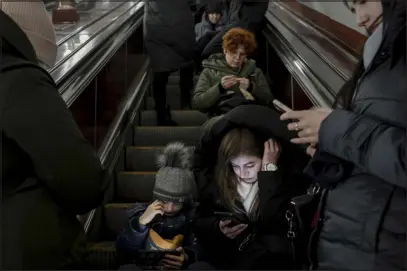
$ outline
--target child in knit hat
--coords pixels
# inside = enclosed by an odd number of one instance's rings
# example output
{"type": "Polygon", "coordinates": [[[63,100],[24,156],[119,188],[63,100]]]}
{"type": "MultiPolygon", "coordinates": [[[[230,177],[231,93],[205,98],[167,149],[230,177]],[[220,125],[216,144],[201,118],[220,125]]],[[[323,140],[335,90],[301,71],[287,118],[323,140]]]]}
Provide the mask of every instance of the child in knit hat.
{"type": "Polygon", "coordinates": [[[116,246],[119,253],[124,256],[124,264],[129,263],[130,260],[141,268],[146,269],[155,268],[161,266],[166,269],[182,269],[182,267],[193,261],[196,255],[193,242],[193,237],[190,232],[189,217],[193,202],[193,196],[196,192],[196,186],[194,176],[190,169],[192,165],[192,158],[190,152],[183,143],[175,142],[167,145],[162,153],[158,158],[158,164],[160,168],[157,173],[153,193],[155,201],[148,205],[139,203],[135,204],[129,211],[129,220],[126,226],[119,235],[116,241],[116,246]],[[168,253],[155,253],[164,257],[157,262],[152,264],[155,266],[142,266],[143,263],[137,262],[138,256],[146,251],[152,253],[151,251],[168,251],[168,253]]]}

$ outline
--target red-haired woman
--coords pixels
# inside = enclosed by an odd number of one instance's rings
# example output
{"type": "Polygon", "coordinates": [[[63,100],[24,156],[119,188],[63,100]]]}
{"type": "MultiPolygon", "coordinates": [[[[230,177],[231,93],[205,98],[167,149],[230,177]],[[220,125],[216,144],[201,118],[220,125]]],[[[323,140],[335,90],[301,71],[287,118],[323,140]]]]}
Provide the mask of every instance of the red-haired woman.
{"type": "Polygon", "coordinates": [[[266,79],[261,70],[257,68],[254,60],[247,58],[247,56],[255,51],[256,47],[256,43],[254,35],[249,31],[239,28],[232,28],[223,36],[223,54],[214,54],[202,62],[203,70],[196,85],[193,97],[193,106],[202,112],[207,113],[211,118],[210,123],[237,106],[253,102],[257,104],[270,105],[273,97],[266,79]]]}

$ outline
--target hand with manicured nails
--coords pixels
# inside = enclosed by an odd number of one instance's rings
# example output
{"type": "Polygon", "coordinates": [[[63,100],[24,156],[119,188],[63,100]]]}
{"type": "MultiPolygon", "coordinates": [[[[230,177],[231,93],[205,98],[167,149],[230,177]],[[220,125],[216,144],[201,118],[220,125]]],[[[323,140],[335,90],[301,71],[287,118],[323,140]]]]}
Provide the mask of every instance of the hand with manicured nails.
{"type": "Polygon", "coordinates": [[[225,89],[229,89],[234,86],[238,82],[236,77],[233,75],[229,75],[222,77],[221,82],[222,87],[225,89]]]}
{"type": "Polygon", "coordinates": [[[275,140],[271,139],[268,139],[264,144],[264,152],[262,160],[262,165],[264,166],[270,163],[277,165],[278,160],[281,152],[281,148],[279,144],[275,140]]]}
{"type": "Polygon", "coordinates": [[[219,221],[219,227],[222,233],[226,235],[225,236],[231,239],[233,239],[244,231],[248,226],[247,224],[239,224],[235,226],[231,227],[228,227],[228,225],[232,222],[229,220],[219,221]]]}
{"type": "Polygon", "coordinates": [[[183,266],[186,261],[188,261],[188,256],[184,251],[182,247],[179,247],[175,250],[181,253],[179,254],[181,255],[166,254],[164,259],[162,261],[163,264],[165,269],[172,270],[180,270],[183,266]]]}
{"type": "Polygon", "coordinates": [[[146,225],[152,221],[157,214],[159,214],[163,215],[164,213],[164,204],[161,202],[157,200],[148,206],[148,207],[143,214],[144,215],[141,215],[139,219],[139,223],[142,225],[146,225]]]}

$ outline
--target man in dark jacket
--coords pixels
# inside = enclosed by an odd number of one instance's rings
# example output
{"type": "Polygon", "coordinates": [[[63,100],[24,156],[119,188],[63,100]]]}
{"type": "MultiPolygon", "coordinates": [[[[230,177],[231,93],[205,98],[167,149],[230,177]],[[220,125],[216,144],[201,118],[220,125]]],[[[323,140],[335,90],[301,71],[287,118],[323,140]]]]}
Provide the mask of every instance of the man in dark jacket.
{"type": "MultiPolygon", "coordinates": [[[[83,137],[65,103],[59,94],[51,77],[39,64],[36,53],[26,35],[12,19],[0,10],[0,55],[1,80],[0,87],[0,126],[2,130],[1,163],[2,177],[2,239],[2,270],[17,269],[83,269],[86,247],[84,232],[76,216],[85,214],[101,204],[107,183],[103,183],[103,171],[99,160],[91,145],[83,137]]],[[[28,5],[39,2],[24,2],[28,5]]],[[[31,21],[36,18],[27,16],[31,21]]]]}
{"type": "Polygon", "coordinates": [[[294,119],[297,123],[290,124],[290,128],[299,131],[296,143],[319,144],[307,171],[322,187],[326,188],[321,205],[319,225],[320,233],[314,235],[317,239],[317,252],[316,267],[322,270],[406,270],[406,196],[407,176],[404,155],[406,140],[406,114],[406,0],[383,0],[375,1],[357,2],[355,10],[359,24],[367,29],[370,35],[365,44],[361,63],[353,78],[342,89],[338,98],[339,104],[334,110],[326,109],[295,111],[284,114],[283,119],[294,119]]]}
{"type": "Polygon", "coordinates": [[[195,44],[194,21],[193,14],[188,0],[179,0],[175,1],[161,0],[150,0],[145,2],[144,29],[144,38],[146,49],[150,59],[152,69],[154,73],[153,84],[153,90],[158,122],[159,125],[176,125],[171,119],[170,109],[166,104],[166,87],[169,75],[173,72],[180,70],[181,105],[184,109],[190,107],[191,92],[193,88],[193,60],[195,56],[195,44]]]}

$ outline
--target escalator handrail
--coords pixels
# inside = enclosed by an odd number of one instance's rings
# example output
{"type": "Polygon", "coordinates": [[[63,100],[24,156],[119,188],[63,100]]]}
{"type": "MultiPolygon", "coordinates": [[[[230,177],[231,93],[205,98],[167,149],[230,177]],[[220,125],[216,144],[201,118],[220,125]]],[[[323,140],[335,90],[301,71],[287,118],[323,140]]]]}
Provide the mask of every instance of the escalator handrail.
{"type": "Polygon", "coordinates": [[[304,91],[305,93],[314,105],[324,107],[328,107],[332,105],[333,100],[333,96],[327,94],[330,93],[325,85],[321,82],[310,68],[306,64],[295,52],[284,38],[273,30],[271,26],[267,25],[263,33],[269,43],[273,48],[287,69],[304,91]],[[271,38],[269,32],[274,31],[274,37],[277,37],[278,40],[271,38]]]}
{"type": "Polygon", "coordinates": [[[86,62],[89,62],[89,58],[92,58],[93,54],[106,49],[106,43],[115,35],[119,32],[123,31],[123,29],[130,21],[134,20],[134,16],[139,17],[136,19],[141,19],[144,13],[143,11],[144,1],[139,1],[130,8],[130,9],[124,12],[115,20],[110,24],[109,24],[98,34],[78,48],[75,52],[70,54],[70,56],[61,60],[52,68],[49,71],[58,86],[64,83],[64,80],[77,72],[77,67],[82,65],[86,62]]]}
{"type": "Polygon", "coordinates": [[[119,8],[127,2],[124,2],[117,5],[108,11],[102,14],[98,17],[94,18],[71,33],[67,35],[56,43],[58,44],[56,45],[60,46],[65,42],[82,31],[84,30],[91,25],[103,19],[108,15],[119,8]]]}
{"type": "MultiPolygon", "coordinates": [[[[277,15],[273,13],[272,8],[269,7],[266,17],[268,23],[263,33],[270,44],[291,74],[295,78],[297,82],[303,89],[305,93],[314,105],[319,106],[332,106],[337,90],[338,81],[344,82],[348,79],[346,75],[336,67],[334,67],[331,61],[325,56],[319,52],[318,52],[300,35],[291,27],[287,23],[280,20],[277,15]],[[286,39],[283,34],[280,33],[277,27],[275,27],[273,22],[274,18],[294,35],[298,41],[311,50],[319,60],[330,68],[331,72],[330,73],[332,78],[342,78],[328,83],[326,80],[307,63],[291,42],[286,39]],[[332,89],[332,82],[334,85],[334,89],[332,89]]],[[[316,34],[321,38],[325,38],[329,42],[333,42],[315,29],[316,34]]],[[[314,28],[302,19],[300,24],[308,24],[306,28],[314,28]]],[[[347,56],[351,62],[355,61],[354,57],[347,53],[347,56]]],[[[341,51],[337,44],[335,45],[342,54],[346,53],[343,48],[341,51]]],[[[280,3],[272,3],[280,8],[282,8],[280,3]]],[[[286,10],[289,14],[293,11],[286,10]]],[[[297,16],[294,19],[299,20],[297,16]]]]}
{"type": "Polygon", "coordinates": [[[78,98],[84,90],[106,64],[126,41],[131,34],[141,25],[144,11],[140,9],[134,14],[124,23],[120,26],[120,30],[115,33],[106,40],[105,40],[103,44],[94,54],[90,55],[82,65],[62,83],[58,87],[60,93],[69,108],[73,103],[78,98]]]}
{"type": "MultiPolygon", "coordinates": [[[[116,163],[124,146],[124,136],[123,131],[127,129],[131,129],[133,123],[136,115],[139,110],[150,83],[150,75],[149,60],[146,60],[143,65],[140,71],[129,88],[128,94],[119,107],[118,113],[110,127],[109,131],[104,140],[98,153],[100,159],[103,166],[107,169],[109,174],[112,174],[116,163]]],[[[88,233],[92,224],[97,208],[85,215],[84,226],[85,233],[88,233]]]]}

